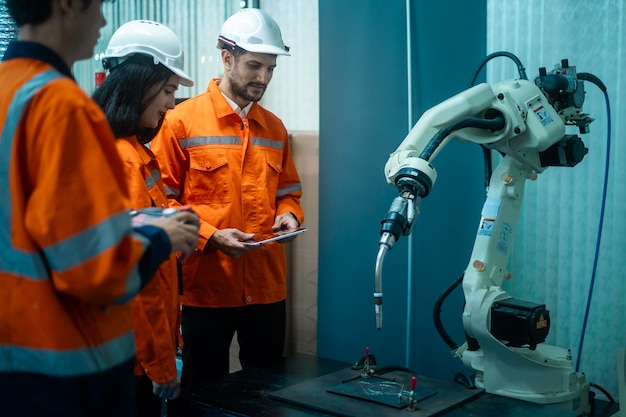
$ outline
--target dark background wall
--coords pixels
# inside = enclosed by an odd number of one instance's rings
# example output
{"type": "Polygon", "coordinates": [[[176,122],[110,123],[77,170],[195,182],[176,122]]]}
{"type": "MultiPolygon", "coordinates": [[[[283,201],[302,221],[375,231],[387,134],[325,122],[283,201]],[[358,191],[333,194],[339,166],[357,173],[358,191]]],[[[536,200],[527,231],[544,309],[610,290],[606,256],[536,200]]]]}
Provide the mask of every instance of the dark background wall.
{"type": "MultiPolygon", "coordinates": [[[[351,362],[358,360],[368,346],[380,365],[400,365],[409,367],[419,374],[447,379],[463,368],[460,361],[451,357],[449,348],[437,334],[432,319],[434,301],[463,271],[467,265],[484,198],[482,156],[478,146],[453,142],[433,161],[439,177],[430,196],[422,201],[421,213],[411,236],[402,238],[386,256],[383,272],[384,318],[382,331],[376,331],[373,300],[375,259],[378,247],[380,221],[385,215],[397,191],[385,182],[383,168],[390,153],[394,151],[423,112],[443,100],[469,87],[472,76],[486,54],[486,0],[412,1],[410,5],[410,71],[407,65],[407,12],[405,1],[319,0],[320,61],[320,222],[318,312],[318,356],[351,362]],[[413,104],[409,121],[409,103],[413,104]]],[[[443,306],[443,320],[447,330],[459,345],[464,341],[461,320],[463,297],[459,287],[443,306]]]]}

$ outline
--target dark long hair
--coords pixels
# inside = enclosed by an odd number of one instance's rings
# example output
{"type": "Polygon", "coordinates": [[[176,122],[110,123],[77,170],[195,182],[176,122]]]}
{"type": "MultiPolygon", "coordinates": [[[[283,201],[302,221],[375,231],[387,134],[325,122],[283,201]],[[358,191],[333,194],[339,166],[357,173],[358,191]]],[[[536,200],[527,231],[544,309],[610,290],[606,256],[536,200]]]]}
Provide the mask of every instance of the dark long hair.
{"type": "Polygon", "coordinates": [[[112,69],[102,84],[94,93],[92,97],[97,104],[102,108],[115,135],[118,138],[136,135],[139,141],[144,144],[152,140],[160,128],[163,120],[154,129],[141,126],[140,119],[143,112],[156,96],[145,97],[146,92],[155,85],[161,86],[156,94],[158,95],[173,73],[161,64],[155,65],[152,57],[140,54],[136,54],[129,57],[122,63],[112,69]]]}

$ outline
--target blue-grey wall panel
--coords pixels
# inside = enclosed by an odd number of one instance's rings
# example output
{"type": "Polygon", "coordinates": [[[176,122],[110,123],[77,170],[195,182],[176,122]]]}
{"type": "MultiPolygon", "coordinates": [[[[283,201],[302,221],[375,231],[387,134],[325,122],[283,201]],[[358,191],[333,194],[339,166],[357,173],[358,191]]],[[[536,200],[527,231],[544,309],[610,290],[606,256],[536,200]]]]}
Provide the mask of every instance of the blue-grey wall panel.
{"type": "MultiPolygon", "coordinates": [[[[422,202],[422,211],[411,238],[402,238],[386,256],[384,268],[384,324],[381,332],[375,329],[373,301],[374,267],[378,244],[380,220],[384,217],[396,192],[384,179],[383,168],[388,156],[407,135],[409,123],[414,123],[426,109],[467,87],[477,66],[486,54],[486,0],[465,1],[453,0],[438,2],[414,1],[411,5],[411,65],[413,120],[408,121],[408,94],[406,8],[405,1],[320,0],[320,208],[318,350],[319,356],[348,361],[358,360],[367,345],[382,365],[408,365],[420,374],[444,378],[463,368],[437,334],[432,319],[433,304],[442,291],[461,274],[468,261],[484,195],[482,185],[482,155],[477,145],[452,143],[434,161],[439,177],[431,195],[422,202]],[[407,277],[410,273],[412,282],[410,328],[407,333],[407,277]]],[[[461,324],[462,295],[459,288],[445,304],[443,318],[446,327],[457,343],[464,342],[461,324]]]]}
{"type": "MultiPolygon", "coordinates": [[[[452,141],[433,162],[438,174],[438,179],[429,196],[422,201],[421,215],[411,237],[413,244],[412,261],[413,297],[409,367],[419,373],[434,377],[448,379],[457,371],[466,371],[459,360],[451,357],[449,348],[437,334],[432,320],[433,306],[437,298],[463,271],[468,264],[484,200],[483,157],[479,145],[452,141]]],[[[447,0],[438,2],[414,1],[411,9],[413,102],[416,120],[426,110],[449,97],[468,88],[475,71],[486,55],[486,0],[447,0]]],[[[442,319],[446,329],[457,344],[465,342],[461,319],[463,296],[459,286],[443,305],[442,319]]]]}
{"type": "MultiPolygon", "coordinates": [[[[382,339],[375,328],[373,297],[375,260],[380,223],[396,191],[384,181],[383,168],[388,156],[407,132],[408,121],[407,106],[406,22],[404,1],[390,1],[320,0],[320,205],[318,332],[318,355],[351,361],[363,354],[366,345],[385,362],[403,360],[405,340],[404,302],[389,303],[384,309],[391,319],[386,322],[382,339]]],[[[406,276],[406,241],[398,244],[390,254],[385,274],[406,276]]],[[[400,295],[406,292],[403,280],[388,280],[385,290],[400,295]]]]}

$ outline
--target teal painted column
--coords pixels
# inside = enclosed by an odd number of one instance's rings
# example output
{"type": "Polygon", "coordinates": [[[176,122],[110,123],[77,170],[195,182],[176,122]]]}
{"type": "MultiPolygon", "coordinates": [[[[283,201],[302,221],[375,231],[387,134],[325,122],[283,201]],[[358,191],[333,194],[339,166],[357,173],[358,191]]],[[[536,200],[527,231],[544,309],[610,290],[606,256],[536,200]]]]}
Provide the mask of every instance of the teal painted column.
{"type": "MultiPolygon", "coordinates": [[[[448,379],[464,367],[449,354],[450,349],[437,334],[432,320],[434,303],[444,289],[460,275],[467,265],[484,197],[482,155],[477,145],[452,143],[433,161],[439,177],[430,195],[422,201],[421,213],[411,237],[403,237],[386,256],[383,270],[384,318],[382,331],[376,331],[373,305],[374,271],[380,224],[396,194],[395,188],[386,184],[383,169],[389,155],[401,142],[422,113],[439,102],[467,88],[477,67],[486,54],[486,0],[467,1],[451,0],[440,2],[413,1],[410,5],[410,36],[407,31],[407,5],[403,2],[319,0],[320,44],[320,226],[318,310],[318,356],[351,362],[361,358],[367,345],[380,365],[407,365],[419,374],[448,379]],[[411,302],[407,332],[407,299],[411,302]],[[407,64],[407,48],[412,52],[407,64]]],[[[463,298],[460,289],[444,304],[443,324],[458,344],[463,342],[461,319],[463,298]]]]}

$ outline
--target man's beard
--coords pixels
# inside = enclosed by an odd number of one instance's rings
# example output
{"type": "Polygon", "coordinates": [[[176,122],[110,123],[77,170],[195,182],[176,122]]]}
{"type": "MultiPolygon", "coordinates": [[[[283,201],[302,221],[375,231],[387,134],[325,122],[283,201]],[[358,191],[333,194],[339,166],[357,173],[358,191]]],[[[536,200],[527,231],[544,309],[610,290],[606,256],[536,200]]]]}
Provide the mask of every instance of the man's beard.
{"type": "Polygon", "coordinates": [[[253,83],[241,84],[237,81],[235,77],[231,76],[230,83],[231,90],[234,96],[240,97],[246,100],[257,102],[260,101],[264,93],[265,89],[260,90],[259,94],[253,94],[248,91],[247,87],[255,84],[253,83]]]}

